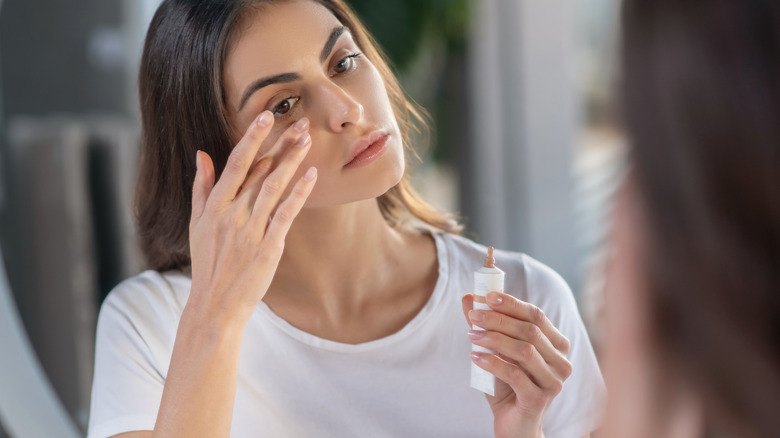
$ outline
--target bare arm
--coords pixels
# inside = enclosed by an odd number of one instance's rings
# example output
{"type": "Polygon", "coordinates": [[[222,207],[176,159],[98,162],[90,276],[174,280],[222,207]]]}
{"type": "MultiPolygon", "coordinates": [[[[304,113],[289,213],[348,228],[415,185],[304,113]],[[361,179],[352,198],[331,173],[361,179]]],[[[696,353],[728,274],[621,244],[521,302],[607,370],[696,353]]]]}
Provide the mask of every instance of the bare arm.
{"type": "Polygon", "coordinates": [[[153,437],[229,437],[236,389],[239,359],[244,324],[221,322],[209,323],[207,318],[199,315],[190,314],[182,317],[177,334],[174,348],[153,437]]]}
{"type": "Polygon", "coordinates": [[[316,169],[312,169],[295,182],[291,182],[311,143],[306,121],[288,129],[260,161],[256,159],[261,145],[269,134],[273,119],[270,112],[263,112],[265,123],[252,123],[244,137],[232,151],[222,175],[216,185],[214,165],[207,154],[198,151],[197,170],[193,187],[192,214],[190,225],[190,242],[192,270],[192,287],[179,324],[154,431],[141,431],[118,435],[127,438],[160,438],[187,437],[229,438],[230,434],[243,332],[254,309],[265,294],[276,270],[289,226],[304,204],[316,180],[316,169]]]}
{"type": "Polygon", "coordinates": [[[183,314],[177,333],[173,352],[154,431],[138,431],[115,435],[122,438],[191,437],[203,436],[229,437],[234,401],[243,328],[241,323],[225,324],[202,322],[207,319],[192,313],[183,314]]]}

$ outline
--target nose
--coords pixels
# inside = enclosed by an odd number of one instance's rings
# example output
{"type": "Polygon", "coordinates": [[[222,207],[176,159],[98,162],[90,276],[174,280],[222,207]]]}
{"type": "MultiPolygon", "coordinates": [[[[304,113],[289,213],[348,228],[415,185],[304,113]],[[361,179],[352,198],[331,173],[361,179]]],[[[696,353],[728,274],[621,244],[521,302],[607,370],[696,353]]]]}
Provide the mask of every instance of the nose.
{"type": "Polygon", "coordinates": [[[332,82],[328,81],[320,87],[320,106],[326,119],[327,125],[333,132],[341,132],[349,129],[362,121],[364,113],[363,105],[359,103],[356,99],[340,86],[332,82]]]}

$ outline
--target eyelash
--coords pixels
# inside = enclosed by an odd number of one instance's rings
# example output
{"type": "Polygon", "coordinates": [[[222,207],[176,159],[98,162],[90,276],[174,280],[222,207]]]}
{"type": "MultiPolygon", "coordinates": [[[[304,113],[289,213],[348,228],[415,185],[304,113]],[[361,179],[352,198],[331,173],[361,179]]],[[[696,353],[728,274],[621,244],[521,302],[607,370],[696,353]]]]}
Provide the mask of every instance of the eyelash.
{"type": "MultiPolygon", "coordinates": [[[[290,116],[296,107],[296,103],[300,100],[300,97],[292,96],[288,96],[280,101],[273,107],[272,112],[278,120],[282,120],[290,116]],[[290,106],[290,110],[284,114],[277,114],[277,112],[284,103],[292,100],[294,101],[290,106]]],[[[348,60],[356,60],[362,56],[362,52],[355,52],[340,59],[335,65],[339,65],[343,63],[348,60]]],[[[340,73],[336,73],[331,76],[343,75],[355,70],[358,66],[354,64],[346,71],[340,73]]]]}
{"type": "MultiPolygon", "coordinates": [[[[362,56],[362,53],[358,52],[356,52],[346,56],[337,62],[339,63],[335,64],[338,65],[346,61],[347,60],[351,60],[352,62],[362,56]]],[[[348,70],[342,73],[337,73],[340,74],[344,74],[354,70],[357,66],[353,64],[353,66],[348,70]]]]}

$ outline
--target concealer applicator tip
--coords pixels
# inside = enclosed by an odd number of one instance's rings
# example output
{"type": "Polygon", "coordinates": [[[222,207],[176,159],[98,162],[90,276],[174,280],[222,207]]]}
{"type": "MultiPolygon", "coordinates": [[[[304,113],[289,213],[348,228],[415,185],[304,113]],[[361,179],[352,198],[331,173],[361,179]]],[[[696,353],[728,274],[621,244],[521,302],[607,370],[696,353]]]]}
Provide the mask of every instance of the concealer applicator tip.
{"type": "Polygon", "coordinates": [[[490,247],[489,245],[487,255],[485,259],[484,266],[486,268],[495,268],[495,261],[493,253],[494,249],[491,245],[490,247]]]}

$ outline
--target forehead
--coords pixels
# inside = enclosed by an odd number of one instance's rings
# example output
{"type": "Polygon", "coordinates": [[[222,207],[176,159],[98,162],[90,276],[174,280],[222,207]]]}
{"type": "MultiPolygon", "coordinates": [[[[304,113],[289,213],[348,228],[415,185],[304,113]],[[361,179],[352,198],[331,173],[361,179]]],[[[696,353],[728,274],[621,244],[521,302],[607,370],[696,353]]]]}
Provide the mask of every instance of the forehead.
{"type": "Polygon", "coordinates": [[[269,4],[249,13],[228,52],[223,73],[227,85],[239,86],[262,76],[298,71],[301,63],[315,59],[319,64],[319,55],[332,30],[342,24],[325,6],[310,0],[292,0],[269,4]]]}

